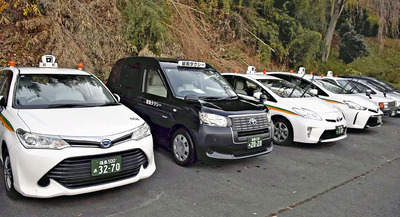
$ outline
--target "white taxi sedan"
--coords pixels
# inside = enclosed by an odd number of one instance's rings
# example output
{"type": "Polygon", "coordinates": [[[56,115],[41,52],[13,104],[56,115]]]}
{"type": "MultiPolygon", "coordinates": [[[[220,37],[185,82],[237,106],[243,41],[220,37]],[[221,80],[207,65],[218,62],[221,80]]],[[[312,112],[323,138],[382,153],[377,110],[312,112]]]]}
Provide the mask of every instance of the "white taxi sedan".
{"type": "Polygon", "coordinates": [[[133,183],[152,175],[156,169],[154,159],[152,138],[149,127],[139,116],[118,102],[118,95],[112,95],[99,79],[87,72],[75,69],[62,69],[57,67],[54,56],[48,55],[43,56],[39,67],[15,67],[10,61],[10,67],[0,70],[0,119],[2,123],[0,127],[0,158],[3,164],[3,171],[6,193],[11,198],[16,198],[20,196],[47,198],[63,195],[74,195],[106,189],[133,183]]]}
{"type": "Polygon", "coordinates": [[[294,142],[308,143],[329,142],[337,141],[347,137],[346,130],[346,121],[340,111],[326,102],[308,94],[307,89],[303,89],[293,84],[282,79],[266,75],[251,73],[244,74],[234,73],[223,73],[224,78],[232,85],[237,93],[242,96],[250,99],[254,97],[258,98],[261,93],[267,97],[264,103],[270,110],[272,119],[274,124],[274,131],[273,138],[274,144],[283,145],[288,145],[294,142]]]}

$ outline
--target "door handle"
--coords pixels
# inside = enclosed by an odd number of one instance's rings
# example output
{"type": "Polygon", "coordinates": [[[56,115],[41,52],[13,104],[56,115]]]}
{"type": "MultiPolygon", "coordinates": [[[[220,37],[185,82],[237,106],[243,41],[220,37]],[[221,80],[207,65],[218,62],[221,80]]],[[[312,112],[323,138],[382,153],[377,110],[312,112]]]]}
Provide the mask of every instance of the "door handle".
{"type": "Polygon", "coordinates": [[[164,115],[162,115],[162,118],[167,119],[168,119],[168,117],[164,115]]]}

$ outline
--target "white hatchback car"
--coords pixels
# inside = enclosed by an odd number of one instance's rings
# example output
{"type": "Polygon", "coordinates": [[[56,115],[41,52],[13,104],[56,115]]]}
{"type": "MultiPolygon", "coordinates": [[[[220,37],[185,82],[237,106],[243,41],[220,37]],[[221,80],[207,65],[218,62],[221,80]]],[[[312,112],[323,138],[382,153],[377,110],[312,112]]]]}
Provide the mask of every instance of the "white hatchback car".
{"type": "Polygon", "coordinates": [[[293,142],[309,143],[328,142],[337,141],[346,138],[346,122],[341,112],[336,108],[326,102],[308,94],[306,90],[296,86],[289,82],[272,76],[248,73],[247,74],[231,73],[224,73],[222,74],[234,88],[237,93],[244,97],[253,98],[259,98],[260,94],[264,94],[267,98],[263,103],[271,110],[271,115],[274,125],[274,131],[273,138],[274,144],[287,145],[293,142]]]}
{"type": "Polygon", "coordinates": [[[152,175],[156,169],[153,151],[153,141],[149,127],[137,114],[118,102],[118,96],[113,96],[100,80],[90,73],[75,69],[62,69],[57,67],[54,56],[48,55],[43,56],[39,67],[15,67],[12,62],[9,67],[0,70],[0,119],[2,123],[0,127],[0,138],[1,142],[0,157],[3,164],[3,172],[5,183],[5,189],[9,198],[16,198],[21,194],[25,196],[45,198],[63,195],[74,195],[106,189],[133,183],[152,175]]]}
{"type": "Polygon", "coordinates": [[[381,125],[383,113],[376,104],[362,97],[343,93],[346,91],[341,87],[328,82],[324,82],[320,80],[316,80],[313,75],[305,74],[301,70],[301,73],[274,72],[268,73],[268,74],[294,83],[303,88],[316,89],[319,98],[337,107],[343,114],[346,120],[348,128],[361,129],[368,127],[376,127],[381,125]]]}
{"type": "Polygon", "coordinates": [[[387,93],[381,92],[372,86],[367,86],[366,84],[359,81],[355,79],[336,77],[331,76],[327,76],[320,79],[331,82],[340,86],[347,90],[351,93],[365,98],[372,101],[378,105],[383,113],[388,116],[393,116],[400,113],[400,94],[395,93],[397,92],[387,93]]]}

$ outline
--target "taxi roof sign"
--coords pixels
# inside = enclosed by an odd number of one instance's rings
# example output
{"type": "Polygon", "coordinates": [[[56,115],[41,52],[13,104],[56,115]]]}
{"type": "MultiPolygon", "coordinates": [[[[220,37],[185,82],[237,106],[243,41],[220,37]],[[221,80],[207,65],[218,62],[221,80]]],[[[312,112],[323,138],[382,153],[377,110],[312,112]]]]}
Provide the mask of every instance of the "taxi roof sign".
{"type": "Polygon", "coordinates": [[[56,57],[52,55],[43,55],[41,58],[42,62],[39,63],[39,67],[52,68],[57,68],[58,66],[56,62],[55,63],[56,57]]]}
{"type": "Polygon", "coordinates": [[[256,70],[255,66],[248,66],[248,68],[246,74],[255,74],[256,72],[256,70]]]}
{"type": "Polygon", "coordinates": [[[184,67],[199,68],[206,68],[206,63],[202,62],[190,61],[178,61],[178,66],[184,67]]]}

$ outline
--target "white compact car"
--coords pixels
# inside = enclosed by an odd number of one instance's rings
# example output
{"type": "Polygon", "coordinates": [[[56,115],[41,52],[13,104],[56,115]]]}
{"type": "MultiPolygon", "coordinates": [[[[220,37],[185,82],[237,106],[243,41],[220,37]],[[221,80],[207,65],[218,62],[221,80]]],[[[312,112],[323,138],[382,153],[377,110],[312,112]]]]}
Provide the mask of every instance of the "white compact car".
{"type": "Polygon", "coordinates": [[[11,198],[17,198],[20,194],[30,197],[48,198],[63,195],[73,195],[97,191],[133,183],[152,175],[156,169],[153,151],[153,141],[149,127],[139,116],[118,102],[120,97],[111,94],[101,81],[91,74],[82,70],[58,68],[54,56],[44,55],[39,67],[15,67],[12,61],[9,68],[0,69],[0,119],[2,123],[0,130],[1,147],[0,152],[7,195],[11,198]]]}
{"type": "Polygon", "coordinates": [[[338,108],[343,114],[346,120],[347,126],[348,128],[363,129],[367,127],[374,127],[382,125],[382,118],[383,114],[377,105],[370,101],[359,96],[348,94],[344,94],[345,90],[341,87],[328,82],[321,83],[322,81],[314,79],[314,75],[305,74],[305,70],[299,70],[299,73],[275,72],[270,72],[268,74],[291,82],[304,89],[311,89],[315,91],[320,99],[330,103],[338,108]]]}
{"type": "Polygon", "coordinates": [[[231,73],[224,73],[222,74],[235,89],[238,94],[244,97],[253,98],[259,98],[262,93],[267,97],[264,103],[270,110],[274,126],[274,131],[273,138],[274,144],[287,145],[293,142],[309,143],[328,142],[337,141],[346,138],[346,122],[341,112],[324,101],[307,93],[307,91],[285,80],[270,76],[250,73],[245,74],[231,73]]]}
{"type": "Polygon", "coordinates": [[[370,100],[377,104],[380,108],[383,113],[388,116],[393,116],[400,113],[400,95],[395,92],[390,93],[386,93],[379,91],[381,90],[376,89],[372,86],[368,86],[360,80],[347,78],[335,77],[331,76],[327,76],[320,79],[331,82],[340,86],[349,91],[349,93],[358,95],[370,100]]]}

